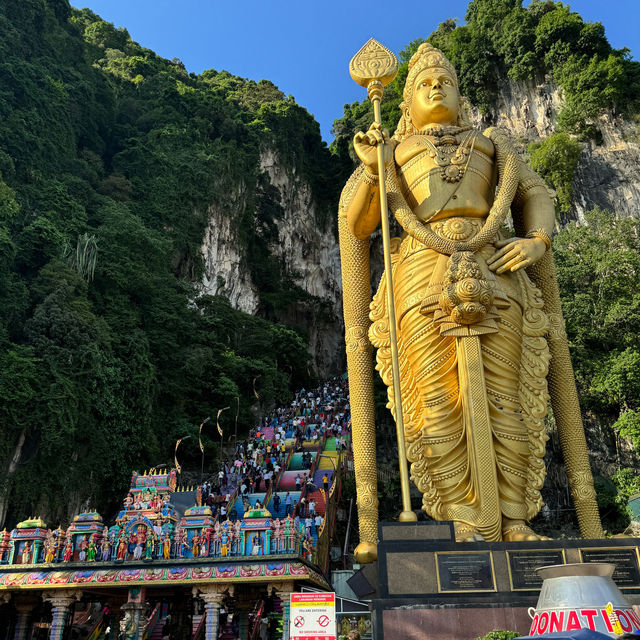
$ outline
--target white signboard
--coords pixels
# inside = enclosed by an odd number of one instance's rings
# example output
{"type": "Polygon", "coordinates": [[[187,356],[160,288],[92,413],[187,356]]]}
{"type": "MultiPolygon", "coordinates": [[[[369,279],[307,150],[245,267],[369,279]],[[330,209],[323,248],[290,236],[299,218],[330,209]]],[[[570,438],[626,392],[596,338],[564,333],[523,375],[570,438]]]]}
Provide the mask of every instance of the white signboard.
{"type": "Polygon", "coordinates": [[[335,592],[321,592],[319,593],[291,593],[290,598],[290,640],[336,640],[335,592]]]}

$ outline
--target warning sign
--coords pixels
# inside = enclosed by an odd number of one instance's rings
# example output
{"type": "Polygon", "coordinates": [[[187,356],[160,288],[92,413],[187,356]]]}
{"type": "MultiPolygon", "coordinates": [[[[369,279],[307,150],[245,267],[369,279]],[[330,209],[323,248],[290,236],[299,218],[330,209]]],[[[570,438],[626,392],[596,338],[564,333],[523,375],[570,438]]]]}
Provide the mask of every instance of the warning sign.
{"type": "Polygon", "coordinates": [[[323,592],[321,593],[291,593],[290,608],[290,640],[336,640],[335,592],[323,592]]]}

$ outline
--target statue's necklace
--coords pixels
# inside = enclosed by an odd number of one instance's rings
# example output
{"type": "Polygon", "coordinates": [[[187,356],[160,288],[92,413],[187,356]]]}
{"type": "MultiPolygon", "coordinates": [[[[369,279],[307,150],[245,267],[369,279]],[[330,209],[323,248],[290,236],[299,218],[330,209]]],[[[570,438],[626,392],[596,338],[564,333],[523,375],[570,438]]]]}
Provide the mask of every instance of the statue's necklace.
{"type": "MultiPolygon", "coordinates": [[[[455,132],[444,130],[434,130],[438,131],[437,140],[435,144],[425,136],[422,140],[427,144],[429,156],[433,158],[436,165],[441,168],[441,178],[445,181],[450,183],[459,182],[463,178],[467,168],[470,151],[468,144],[469,140],[476,135],[474,131],[469,131],[458,146],[456,148],[456,143],[455,132]]],[[[466,129],[455,128],[461,131],[466,129]]]]}

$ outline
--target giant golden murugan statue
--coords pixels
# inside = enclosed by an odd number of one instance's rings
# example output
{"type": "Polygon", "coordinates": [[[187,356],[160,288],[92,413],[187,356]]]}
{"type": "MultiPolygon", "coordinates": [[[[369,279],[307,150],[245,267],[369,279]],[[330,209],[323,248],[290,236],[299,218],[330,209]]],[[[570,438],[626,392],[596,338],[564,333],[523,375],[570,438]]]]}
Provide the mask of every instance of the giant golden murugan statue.
{"type": "Polygon", "coordinates": [[[398,408],[392,382],[390,329],[385,278],[371,302],[369,263],[369,237],[381,222],[378,158],[384,158],[388,204],[405,233],[392,243],[391,255],[404,435],[412,480],[423,495],[423,509],[436,520],[453,520],[458,541],[480,536],[489,541],[537,540],[539,536],[526,524],[542,507],[540,492],[544,482],[545,423],[548,399],[547,374],[552,393],[558,396],[553,404],[583,535],[601,536],[586,448],[566,342],[550,248],[555,219],[553,202],[543,181],[523,163],[505,132],[494,127],[479,133],[464,118],[455,69],[440,51],[425,42],[410,60],[398,126],[391,140],[378,124],[354,137],[354,148],[361,162],[342,191],[339,214],[346,333],[361,544],[357,551],[360,562],[374,558],[377,533],[377,497],[371,361],[371,344],[377,348],[377,368],[388,387],[390,408],[398,408]],[[515,234],[504,231],[511,212],[515,234]]]}

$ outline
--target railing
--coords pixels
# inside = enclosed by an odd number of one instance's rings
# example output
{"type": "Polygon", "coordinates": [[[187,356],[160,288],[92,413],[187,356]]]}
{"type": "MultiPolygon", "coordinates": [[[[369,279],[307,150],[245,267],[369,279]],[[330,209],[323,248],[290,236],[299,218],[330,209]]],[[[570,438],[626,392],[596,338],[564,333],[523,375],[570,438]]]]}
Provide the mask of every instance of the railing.
{"type": "Polygon", "coordinates": [[[102,634],[105,628],[105,620],[103,615],[97,622],[93,629],[87,637],[87,640],[97,640],[102,634]]]}
{"type": "Polygon", "coordinates": [[[321,527],[319,531],[313,558],[314,563],[320,567],[327,574],[330,546],[330,541],[334,530],[337,510],[337,506],[340,497],[342,484],[342,477],[341,468],[337,468],[334,473],[334,477],[330,491],[323,493],[325,500],[325,515],[321,527]]]}
{"type": "Polygon", "coordinates": [[[148,640],[155,627],[158,622],[160,614],[161,608],[161,603],[157,603],[144,628],[143,632],[141,636],[142,640],[148,640]]]}
{"type": "Polygon", "coordinates": [[[248,636],[248,640],[256,640],[260,631],[260,625],[265,606],[265,601],[261,600],[256,606],[253,612],[249,614],[250,621],[253,617],[253,621],[250,623],[250,627],[248,636]]]}
{"type": "Polygon", "coordinates": [[[195,632],[193,632],[192,640],[204,640],[205,636],[206,624],[206,612],[201,618],[195,632]]]}

